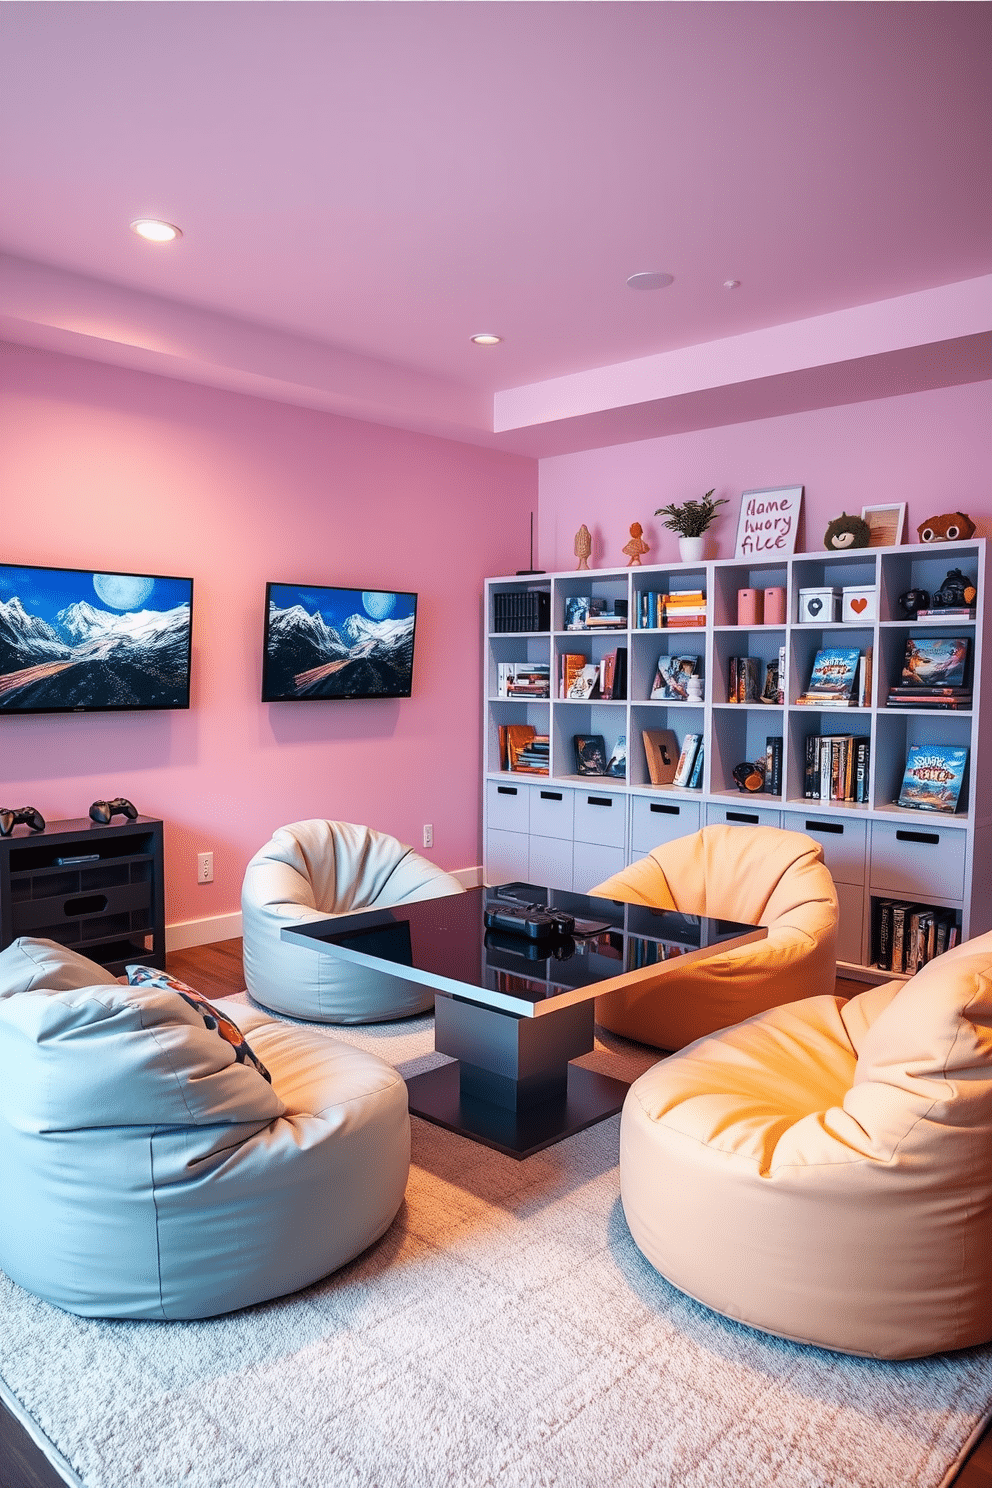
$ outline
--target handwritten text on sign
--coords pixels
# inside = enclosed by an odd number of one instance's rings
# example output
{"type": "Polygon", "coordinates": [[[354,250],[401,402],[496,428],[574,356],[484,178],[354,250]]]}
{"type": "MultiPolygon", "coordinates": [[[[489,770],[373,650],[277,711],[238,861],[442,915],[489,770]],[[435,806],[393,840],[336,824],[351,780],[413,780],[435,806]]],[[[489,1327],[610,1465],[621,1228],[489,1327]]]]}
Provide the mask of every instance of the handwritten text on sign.
{"type": "Polygon", "coordinates": [[[803,486],[746,491],[742,493],[737,540],[736,556],[741,557],[756,555],[785,555],[794,553],[803,486]]]}

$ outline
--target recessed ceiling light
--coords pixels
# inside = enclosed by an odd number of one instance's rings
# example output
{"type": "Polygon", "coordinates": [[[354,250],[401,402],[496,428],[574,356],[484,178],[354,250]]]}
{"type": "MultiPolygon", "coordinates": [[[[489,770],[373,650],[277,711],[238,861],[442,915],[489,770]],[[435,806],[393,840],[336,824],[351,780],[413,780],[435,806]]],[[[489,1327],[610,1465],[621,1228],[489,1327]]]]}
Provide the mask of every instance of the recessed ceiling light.
{"type": "Polygon", "coordinates": [[[655,290],[670,286],[674,281],[674,276],[669,273],[661,271],[636,272],[627,278],[626,283],[631,289],[642,290],[655,290]]]}
{"type": "Polygon", "coordinates": [[[502,337],[493,333],[479,333],[472,336],[471,340],[474,344],[482,346],[494,346],[501,343],[502,337]]]}
{"type": "Polygon", "coordinates": [[[723,282],[723,287],[727,290],[733,290],[741,286],[741,281],[737,279],[729,279],[723,282]]]}
{"type": "Polygon", "coordinates": [[[134,221],[130,224],[131,230],[144,239],[151,242],[162,243],[170,242],[182,237],[182,231],[174,225],[161,220],[141,218],[134,221]]]}

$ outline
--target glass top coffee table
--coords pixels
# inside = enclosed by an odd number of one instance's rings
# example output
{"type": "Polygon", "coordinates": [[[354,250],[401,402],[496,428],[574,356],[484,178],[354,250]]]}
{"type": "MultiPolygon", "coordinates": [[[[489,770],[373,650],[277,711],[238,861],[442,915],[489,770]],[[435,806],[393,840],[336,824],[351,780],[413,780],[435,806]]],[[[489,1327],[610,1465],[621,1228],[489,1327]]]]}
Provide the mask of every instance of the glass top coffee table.
{"type": "Polygon", "coordinates": [[[686,963],[765,938],[765,928],[617,902],[523,883],[515,883],[283,927],[282,938],[337,958],[423,984],[435,992],[435,1048],[452,1061],[407,1080],[411,1113],[521,1159],[618,1112],[624,1100],[627,1083],[570,1063],[594,1048],[594,1000],[599,995],[657,977],[686,963]],[[502,912],[525,902],[574,916],[576,930],[532,939],[524,934],[486,927],[486,910],[502,912]]]}

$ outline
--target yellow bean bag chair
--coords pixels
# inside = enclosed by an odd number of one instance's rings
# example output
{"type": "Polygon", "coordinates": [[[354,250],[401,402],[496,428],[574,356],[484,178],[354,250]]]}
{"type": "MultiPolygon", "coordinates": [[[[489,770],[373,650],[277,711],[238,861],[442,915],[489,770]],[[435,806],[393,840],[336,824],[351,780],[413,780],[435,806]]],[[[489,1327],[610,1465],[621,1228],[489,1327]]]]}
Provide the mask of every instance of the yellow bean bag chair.
{"type": "Polygon", "coordinates": [[[597,998],[596,1019],[607,1030],[662,1049],[676,1050],[704,1035],[782,1003],[835,990],[838,898],[819,843],[806,835],[771,827],[715,824],[661,846],[590,891],[595,896],[768,927],[767,939],[659,975],[656,980],[597,998]]]}
{"type": "Polygon", "coordinates": [[[908,982],[893,981],[845,1000],[824,995],[780,1007],[699,1041],[655,1066],[631,1086],[621,1115],[621,1199],[633,1238],[652,1265],[679,1288],[722,1314],[792,1340],[855,1354],[899,1360],[992,1341],[992,932],[936,957],[908,982]]]}

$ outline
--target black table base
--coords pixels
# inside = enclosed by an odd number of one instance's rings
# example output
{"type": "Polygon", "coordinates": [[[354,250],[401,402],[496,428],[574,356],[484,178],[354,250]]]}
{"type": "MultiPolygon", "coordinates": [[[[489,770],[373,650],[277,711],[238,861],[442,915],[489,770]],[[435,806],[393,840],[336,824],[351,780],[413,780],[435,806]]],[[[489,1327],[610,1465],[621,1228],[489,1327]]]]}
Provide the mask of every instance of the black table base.
{"type": "Polygon", "coordinates": [[[621,1109],[628,1087],[625,1082],[570,1063],[567,1068],[567,1094],[518,1111],[462,1094],[460,1064],[455,1060],[407,1080],[410,1113],[521,1160],[613,1115],[621,1109]]]}

